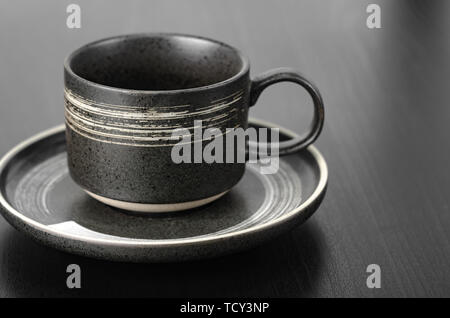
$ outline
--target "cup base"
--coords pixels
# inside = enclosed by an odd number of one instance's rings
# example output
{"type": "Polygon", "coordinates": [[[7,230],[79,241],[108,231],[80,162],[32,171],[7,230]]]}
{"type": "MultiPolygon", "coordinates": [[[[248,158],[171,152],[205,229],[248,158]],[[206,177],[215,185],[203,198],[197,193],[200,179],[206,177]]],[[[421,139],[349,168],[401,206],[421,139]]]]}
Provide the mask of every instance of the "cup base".
{"type": "Polygon", "coordinates": [[[213,201],[218,199],[228,192],[229,190],[223,192],[219,194],[206,198],[198,200],[191,201],[178,203],[158,204],[152,204],[129,202],[112,199],[101,196],[88,191],[84,189],[86,193],[95,199],[107,205],[117,208],[129,211],[140,213],[154,213],[173,212],[191,209],[205,205],[213,201]]]}

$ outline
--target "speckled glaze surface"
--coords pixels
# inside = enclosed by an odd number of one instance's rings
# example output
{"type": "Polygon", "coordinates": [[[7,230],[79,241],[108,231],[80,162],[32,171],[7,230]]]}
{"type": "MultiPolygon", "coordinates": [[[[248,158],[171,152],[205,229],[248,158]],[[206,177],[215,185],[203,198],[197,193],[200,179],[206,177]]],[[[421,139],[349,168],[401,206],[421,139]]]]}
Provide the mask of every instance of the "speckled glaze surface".
{"type": "MultiPolygon", "coordinates": [[[[323,104],[317,89],[295,72],[286,69],[273,71],[251,80],[249,74],[249,63],[246,57],[233,47],[217,41],[194,36],[175,34],[135,34],[104,39],[84,46],[70,55],[65,62],[65,119],[69,172],[75,182],[90,193],[109,199],[140,204],[173,204],[204,200],[229,190],[239,182],[245,172],[245,163],[174,163],[171,156],[172,147],[181,140],[171,136],[176,128],[186,128],[194,141],[195,120],[202,120],[202,129],[217,128],[224,134],[227,128],[247,128],[248,108],[255,103],[259,95],[267,86],[280,81],[291,81],[302,85],[313,97],[315,112],[313,127],[307,136],[289,141],[280,147],[280,155],[292,153],[305,147],[316,139],[322,127],[323,119],[323,104]]],[[[202,148],[211,140],[201,140],[202,148]]],[[[233,149],[235,153],[246,149],[233,149]]]]}
{"type": "MultiPolygon", "coordinates": [[[[212,257],[247,249],[264,241],[303,222],[317,209],[325,194],[328,173],[325,161],[313,145],[306,150],[280,159],[280,170],[274,175],[260,174],[259,164],[249,164],[240,183],[223,197],[205,206],[180,213],[162,214],[142,217],[125,213],[94,200],[78,187],[69,176],[64,129],[62,126],[39,134],[17,146],[0,161],[0,202],[2,214],[14,227],[46,245],[68,252],[106,260],[138,262],[159,262],[180,261],[212,257]]],[[[290,132],[282,130],[282,136],[286,140],[293,136],[290,132]]]]}
{"type": "Polygon", "coordinates": [[[224,132],[226,128],[241,127],[246,128],[247,124],[249,80],[247,60],[231,47],[215,41],[189,36],[161,34],[139,34],[111,38],[89,44],[74,52],[65,62],[65,112],[67,132],[69,170],[74,180],[85,189],[97,195],[126,202],[163,204],[185,202],[207,198],[228,190],[238,182],[244,173],[245,163],[207,164],[174,163],[171,157],[172,147],[181,140],[173,138],[172,133],[176,128],[188,128],[193,138],[194,120],[202,120],[203,129],[215,127],[224,132]]]}

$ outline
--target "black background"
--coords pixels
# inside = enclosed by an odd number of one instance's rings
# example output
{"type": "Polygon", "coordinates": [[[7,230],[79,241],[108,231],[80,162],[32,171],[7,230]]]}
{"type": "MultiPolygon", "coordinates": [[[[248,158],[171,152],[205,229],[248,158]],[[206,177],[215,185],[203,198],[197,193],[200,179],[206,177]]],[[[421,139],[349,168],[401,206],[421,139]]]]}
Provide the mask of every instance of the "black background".
{"type": "MultiPolygon", "coordinates": [[[[320,209],[306,224],[259,248],[240,254],[207,261],[176,264],[120,264],[88,259],[56,251],[38,244],[14,230],[5,220],[0,219],[0,297],[27,296],[169,296],[202,297],[219,296],[298,297],[450,296],[450,177],[449,172],[450,98],[450,1],[357,1],[353,0],[303,1],[217,0],[191,1],[77,1],[82,11],[82,29],[67,29],[66,22],[68,1],[2,1],[0,7],[0,152],[2,155],[20,141],[40,131],[63,122],[62,65],[64,56],[86,42],[117,34],[151,31],[183,32],[216,38],[238,47],[250,57],[253,75],[274,67],[289,66],[299,69],[316,83],[323,95],[326,108],[326,123],[323,133],[316,144],[326,158],[330,172],[328,193],[320,209]],[[82,271],[82,287],[79,291],[66,289],[66,266],[72,263],[80,264],[82,271]],[[371,30],[366,27],[366,8],[369,3],[378,3],[382,10],[382,29],[371,30]],[[382,289],[366,288],[366,267],[371,263],[380,264],[382,272],[382,289]]],[[[302,132],[310,120],[312,106],[307,94],[293,85],[280,84],[265,91],[250,114],[302,132]]]]}

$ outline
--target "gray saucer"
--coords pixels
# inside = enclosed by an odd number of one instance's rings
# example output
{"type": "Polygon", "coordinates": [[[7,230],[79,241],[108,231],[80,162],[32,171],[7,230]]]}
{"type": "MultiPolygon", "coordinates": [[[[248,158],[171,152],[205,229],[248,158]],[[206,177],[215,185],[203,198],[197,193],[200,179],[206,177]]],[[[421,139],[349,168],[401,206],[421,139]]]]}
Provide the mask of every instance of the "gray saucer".
{"type": "MultiPolygon", "coordinates": [[[[300,153],[280,158],[280,166],[277,174],[261,175],[259,164],[248,164],[244,177],[231,191],[218,200],[197,209],[168,214],[146,216],[132,215],[100,203],[89,196],[73,182],[68,174],[66,158],[64,127],[60,126],[41,133],[23,142],[9,152],[0,162],[0,202],[2,214],[14,227],[46,245],[68,252],[106,260],[140,262],[160,262],[190,260],[217,256],[246,249],[256,245],[303,222],[317,209],[325,194],[328,174],[326,163],[316,148],[312,146],[300,153]]],[[[295,134],[280,128],[280,140],[290,138],[295,134]]],[[[254,126],[262,126],[261,122],[252,121],[254,126]]]]}

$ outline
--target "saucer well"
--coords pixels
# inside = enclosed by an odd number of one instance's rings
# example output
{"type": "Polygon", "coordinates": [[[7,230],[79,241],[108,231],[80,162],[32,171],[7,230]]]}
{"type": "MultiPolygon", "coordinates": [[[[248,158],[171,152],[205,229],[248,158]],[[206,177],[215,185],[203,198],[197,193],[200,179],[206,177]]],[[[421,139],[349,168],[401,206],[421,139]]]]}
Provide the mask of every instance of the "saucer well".
{"type": "MultiPolygon", "coordinates": [[[[4,156],[0,162],[0,199],[1,213],[15,228],[42,243],[60,250],[85,256],[108,260],[130,262],[160,262],[181,261],[213,257],[243,250],[252,247],[302,223],[317,210],[326,192],[328,174],[326,162],[318,150],[312,145],[302,152],[280,158],[278,171],[274,174],[262,174],[260,163],[249,163],[242,179],[234,188],[216,201],[195,209],[167,214],[133,215],[95,200],[73,182],[68,174],[64,126],[59,126],[34,136],[18,145],[4,156]]],[[[280,129],[280,139],[292,138],[295,134],[285,129],[280,129]]],[[[250,125],[257,127],[271,126],[261,121],[251,120],[250,125]]]]}

